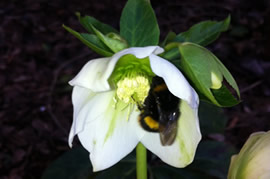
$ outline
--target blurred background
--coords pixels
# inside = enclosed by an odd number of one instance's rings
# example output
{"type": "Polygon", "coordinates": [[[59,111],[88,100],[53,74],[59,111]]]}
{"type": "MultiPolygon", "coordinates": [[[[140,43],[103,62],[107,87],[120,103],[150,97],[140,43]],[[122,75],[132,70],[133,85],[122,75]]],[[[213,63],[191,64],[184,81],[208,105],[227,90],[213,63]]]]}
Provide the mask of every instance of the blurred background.
{"type": "MultiPolygon", "coordinates": [[[[119,29],[119,21],[122,9],[126,1],[122,0],[87,0],[26,0],[22,1],[16,0],[0,0],[0,7],[0,129],[0,179],[40,178],[45,169],[60,155],[69,150],[67,139],[72,120],[71,87],[67,84],[88,60],[99,57],[78,40],[62,28],[62,23],[80,32],[85,32],[80,25],[75,15],[77,11],[96,18],[119,29]]],[[[238,151],[250,134],[256,131],[265,131],[270,129],[270,11],[270,2],[266,0],[247,1],[239,0],[202,1],[198,0],[153,0],[152,5],[156,13],[161,32],[161,40],[171,30],[177,33],[187,30],[190,26],[203,20],[223,20],[231,13],[231,25],[229,30],[221,35],[219,39],[207,48],[214,52],[231,72],[235,78],[240,88],[242,101],[238,106],[224,109],[226,121],[220,121],[224,126],[222,132],[213,130],[204,134],[204,138],[225,143],[234,146],[238,151]]],[[[217,127],[220,119],[215,119],[217,127]]],[[[80,145],[78,141],[74,145],[80,145]]]]}

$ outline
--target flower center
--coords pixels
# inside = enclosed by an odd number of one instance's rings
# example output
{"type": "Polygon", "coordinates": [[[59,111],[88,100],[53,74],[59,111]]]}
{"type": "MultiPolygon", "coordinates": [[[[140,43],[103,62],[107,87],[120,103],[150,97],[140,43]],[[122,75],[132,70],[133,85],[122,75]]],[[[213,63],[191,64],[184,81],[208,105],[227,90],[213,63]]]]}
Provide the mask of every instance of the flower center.
{"type": "Polygon", "coordinates": [[[152,77],[155,76],[150,67],[150,62],[148,57],[141,59],[139,59],[132,55],[130,54],[124,56],[119,59],[111,76],[109,80],[110,84],[116,88],[116,99],[115,97],[116,105],[118,99],[123,102],[127,105],[131,104],[142,105],[144,101],[147,96],[150,89],[150,85],[152,77]]]}
{"type": "Polygon", "coordinates": [[[125,77],[117,82],[117,89],[116,91],[117,97],[125,103],[142,104],[147,96],[149,91],[150,87],[149,79],[143,75],[137,75],[139,76],[129,77],[125,77]]]}

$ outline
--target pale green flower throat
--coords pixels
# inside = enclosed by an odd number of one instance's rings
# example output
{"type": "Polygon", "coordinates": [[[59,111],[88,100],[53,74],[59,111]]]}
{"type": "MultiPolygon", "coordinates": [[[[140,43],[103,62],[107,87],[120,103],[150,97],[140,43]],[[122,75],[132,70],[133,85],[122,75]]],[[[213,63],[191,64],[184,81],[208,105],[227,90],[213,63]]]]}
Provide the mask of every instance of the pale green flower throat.
{"type": "Polygon", "coordinates": [[[152,77],[156,75],[151,71],[150,65],[149,58],[139,59],[132,55],[126,55],[122,57],[121,57],[117,63],[113,72],[109,80],[112,86],[113,85],[116,89],[116,96],[117,100],[120,100],[126,104],[137,104],[141,105],[144,101],[147,96],[150,89],[150,86],[152,78],[152,77]]]}

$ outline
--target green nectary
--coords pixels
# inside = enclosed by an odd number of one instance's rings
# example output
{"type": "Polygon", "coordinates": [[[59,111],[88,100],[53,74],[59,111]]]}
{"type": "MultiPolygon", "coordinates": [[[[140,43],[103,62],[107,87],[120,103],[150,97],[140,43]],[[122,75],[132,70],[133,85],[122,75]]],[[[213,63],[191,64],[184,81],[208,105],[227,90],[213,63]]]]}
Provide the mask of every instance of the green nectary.
{"type": "Polygon", "coordinates": [[[116,88],[116,97],[125,103],[135,103],[140,104],[144,102],[144,100],[148,94],[148,93],[152,79],[155,75],[152,71],[150,66],[150,62],[148,56],[147,58],[139,59],[134,56],[129,54],[122,57],[121,57],[117,63],[113,72],[109,79],[110,84],[114,87],[116,88]]]}

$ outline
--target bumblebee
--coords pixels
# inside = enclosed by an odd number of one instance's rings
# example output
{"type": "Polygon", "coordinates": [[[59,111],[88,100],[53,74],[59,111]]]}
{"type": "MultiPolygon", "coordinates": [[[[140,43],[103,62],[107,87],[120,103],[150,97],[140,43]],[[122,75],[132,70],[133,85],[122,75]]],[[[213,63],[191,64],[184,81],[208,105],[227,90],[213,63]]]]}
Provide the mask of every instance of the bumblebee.
{"type": "Polygon", "coordinates": [[[139,118],[139,122],[143,129],[150,132],[158,132],[160,135],[160,140],[162,145],[164,146],[168,145],[172,145],[176,137],[178,128],[177,123],[180,116],[180,112],[179,107],[180,103],[180,99],[175,96],[168,90],[167,86],[162,78],[156,76],[152,78],[152,83],[148,95],[144,101],[143,105],[139,106],[138,107],[141,112],[139,118]]]}

